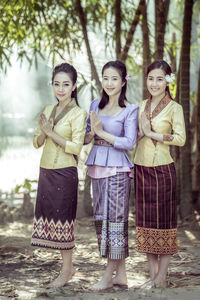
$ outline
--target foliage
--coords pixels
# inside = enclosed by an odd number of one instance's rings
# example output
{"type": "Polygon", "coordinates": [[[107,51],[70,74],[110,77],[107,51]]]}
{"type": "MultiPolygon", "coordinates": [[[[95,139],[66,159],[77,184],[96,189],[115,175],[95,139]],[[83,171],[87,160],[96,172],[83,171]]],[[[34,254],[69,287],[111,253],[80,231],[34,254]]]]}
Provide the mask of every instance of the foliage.
{"type": "Polygon", "coordinates": [[[31,65],[33,59],[37,67],[37,56],[38,54],[42,56],[46,53],[54,62],[56,53],[61,57],[63,57],[66,51],[72,54],[76,50],[81,48],[82,38],[80,31],[80,27],[77,21],[77,17],[73,1],[61,1],[51,0],[45,1],[33,0],[29,1],[25,0],[15,1],[2,0],[0,6],[0,36],[2,43],[0,50],[0,67],[5,68],[6,63],[10,64],[10,57],[13,52],[17,52],[17,56],[19,60],[27,59],[31,65]]]}
{"type": "Polygon", "coordinates": [[[32,191],[33,183],[38,183],[38,181],[36,180],[31,180],[26,178],[24,181],[24,183],[16,186],[14,190],[14,193],[18,194],[19,193],[24,192],[28,192],[30,193],[32,191]]]}
{"type": "MultiPolygon", "coordinates": [[[[0,37],[1,41],[0,52],[0,68],[6,70],[7,65],[10,65],[11,54],[15,53],[20,61],[27,60],[30,64],[35,63],[36,67],[38,63],[38,54],[44,58],[44,55],[54,63],[57,56],[65,59],[66,52],[71,58],[75,52],[81,49],[84,38],[80,20],[77,11],[77,0],[49,0],[45,1],[35,0],[13,0],[9,1],[5,0],[1,0],[0,5],[0,37]]],[[[81,1],[86,19],[88,32],[92,31],[98,34],[102,31],[105,36],[105,49],[115,55],[113,51],[115,40],[115,20],[114,9],[115,1],[109,1],[105,0],[97,1],[98,0],[81,1]]],[[[121,32],[122,42],[125,43],[130,26],[132,20],[136,9],[134,1],[122,1],[121,28],[121,32]]],[[[135,48],[136,52],[138,48],[136,44],[135,48]]]]}

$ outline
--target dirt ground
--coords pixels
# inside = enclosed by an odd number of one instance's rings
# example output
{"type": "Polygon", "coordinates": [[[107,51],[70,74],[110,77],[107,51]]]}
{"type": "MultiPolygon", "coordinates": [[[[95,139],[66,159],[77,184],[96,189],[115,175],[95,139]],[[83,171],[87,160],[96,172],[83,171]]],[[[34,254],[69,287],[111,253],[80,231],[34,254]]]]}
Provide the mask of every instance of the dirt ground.
{"type": "Polygon", "coordinates": [[[60,256],[58,251],[52,251],[40,248],[30,247],[30,239],[32,228],[32,221],[7,223],[9,224],[0,227],[0,299],[17,299],[22,300],[35,299],[39,300],[54,299],[61,300],[65,299],[82,300],[127,300],[131,299],[166,300],[174,300],[178,299],[185,300],[196,300],[200,299],[200,237],[199,227],[200,223],[197,219],[196,224],[186,223],[179,224],[179,251],[171,260],[169,272],[169,287],[164,289],[159,288],[150,290],[138,289],[131,289],[131,287],[137,287],[146,281],[148,276],[147,265],[145,255],[135,252],[135,232],[134,215],[130,214],[129,235],[130,256],[127,260],[127,271],[129,287],[128,289],[113,288],[106,292],[96,293],[90,292],[88,288],[98,280],[103,272],[106,260],[99,257],[94,225],[92,217],[77,219],[76,232],[76,248],[74,251],[74,265],[76,269],[76,273],[72,280],[64,287],[60,289],[46,289],[44,285],[57,276],[60,268],[60,256]]]}

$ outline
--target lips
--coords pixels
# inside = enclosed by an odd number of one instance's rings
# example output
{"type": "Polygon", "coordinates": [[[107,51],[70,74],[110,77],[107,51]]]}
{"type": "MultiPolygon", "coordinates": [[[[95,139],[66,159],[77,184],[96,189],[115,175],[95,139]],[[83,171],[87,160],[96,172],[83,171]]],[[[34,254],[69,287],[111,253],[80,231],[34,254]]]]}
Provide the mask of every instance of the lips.
{"type": "Polygon", "coordinates": [[[58,94],[59,97],[61,97],[65,96],[65,94],[58,94]]]}
{"type": "Polygon", "coordinates": [[[114,89],[115,88],[106,88],[107,91],[112,92],[114,89]]]}
{"type": "Polygon", "coordinates": [[[155,92],[159,91],[159,89],[153,88],[151,88],[151,91],[155,92]]]}

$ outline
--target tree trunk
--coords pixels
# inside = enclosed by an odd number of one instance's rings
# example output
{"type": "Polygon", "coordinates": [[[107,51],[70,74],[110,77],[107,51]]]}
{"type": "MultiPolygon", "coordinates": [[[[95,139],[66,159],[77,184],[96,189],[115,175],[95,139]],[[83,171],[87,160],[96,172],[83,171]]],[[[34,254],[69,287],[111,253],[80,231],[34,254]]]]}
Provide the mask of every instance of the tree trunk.
{"type": "MultiPolygon", "coordinates": [[[[172,36],[172,43],[169,48],[168,52],[170,59],[170,65],[173,73],[177,73],[176,58],[176,54],[177,50],[175,44],[176,46],[176,35],[173,31],[172,36]]],[[[179,157],[178,152],[179,148],[175,146],[172,146],[171,149],[171,153],[173,157],[174,160],[177,161],[178,155],[179,157]]],[[[178,100],[177,97],[178,95],[176,94],[176,101],[179,102],[179,98],[178,100]]],[[[177,80],[177,86],[179,85],[178,82],[178,77],[177,80]]],[[[176,92],[179,90],[177,88],[176,92]]]]}
{"type": "Polygon", "coordinates": [[[181,51],[180,74],[180,101],[183,107],[185,120],[186,130],[186,134],[187,138],[185,146],[181,148],[180,155],[181,177],[181,196],[180,211],[180,215],[182,219],[187,217],[192,214],[193,210],[192,203],[192,193],[191,170],[191,146],[190,123],[190,52],[191,36],[192,18],[193,0],[185,0],[184,14],[183,23],[182,46],[181,51]]]}
{"type": "Polygon", "coordinates": [[[154,54],[155,60],[163,59],[164,49],[164,41],[165,31],[169,7],[170,0],[155,0],[155,56],[154,54]]]}
{"type": "Polygon", "coordinates": [[[91,178],[87,175],[86,174],[84,185],[84,191],[83,196],[84,206],[85,212],[86,212],[88,216],[92,216],[93,214],[92,200],[90,191],[91,187],[91,178]]]}
{"type": "Polygon", "coordinates": [[[123,62],[125,62],[127,58],[128,54],[128,52],[132,43],[133,37],[137,26],[140,20],[140,15],[141,15],[144,8],[145,2],[145,0],[140,0],[139,4],[132,22],[126,40],[125,45],[120,56],[120,60],[123,62]]]}
{"type": "Polygon", "coordinates": [[[177,72],[176,59],[177,48],[176,47],[176,34],[174,31],[172,34],[172,44],[171,44],[169,49],[168,52],[170,59],[170,64],[172,71],[172,72],[176,73],[177,72]]]}
{"type": "Polygon", "coordinates": [[[81,1],[80,0],[76,0],[76,3],[77,11],[80,21],[82,28],[83,35],[87,51],[89,61],[91,68],[92,76],[96,82],[98,90],[100,91],[101,89],[101,83],[99,79],[98,73],[97,72],[96,67],[94,63],[93,57],[89,41],[87,30],[87,23],[85,15],[83,9],[81,5],[81,1]]]}
{"type": "Polygon", "coordinates": [[[148,65],[151,63],[150,42],[149,44],[149,30],[147,16],[147,8],[146,1],[144,1],[144,5],[142,23],[142,27],[143,45],[143,99],[144,99],[148,98],[149,94],[146,85],[146,73],[148,65]]]}
{"type": "Polygon", "coordinates": [[[115,33],[116,49],[116,58],[119,59],[120,59],[121,49],[121,0],[116,0],[115,3],[115,33]]]}
{"type": "MultiPolygon", "coordinates": [[[[197,142],[197,153],[196,170],[196,183],[199,182],[200,178],[200,68],[199,70],[198,84],[197,97],[197,120],[196,124],[197,142]]],[[[198,208],[200,211],[200,184],[197,184],[198,190],[198,208]]]]}
{"type": "MultiPolygon", "coordinates": [[[[180,204],[180,190],[181,192],[180,183],[181,181],[180,176],[180,148],[176,146],[171,146],[170,148],[170,152],[175,163],[176,169],[176,194],[177,204],[180,204]]],[[[168,51],[168,52],[170,59],[170,64],[173,73],[177,73],[176,59],[176,55],[177,49],[175,48],[176,42],[176,35],[173,31],[172,36],[172,43],[168,51]]],[[[178,90],[179,84],[179,74],[180,72],[178,70],[177,79],[177,87],[175,99],[179,104],[179,88],[178,90]]]]}

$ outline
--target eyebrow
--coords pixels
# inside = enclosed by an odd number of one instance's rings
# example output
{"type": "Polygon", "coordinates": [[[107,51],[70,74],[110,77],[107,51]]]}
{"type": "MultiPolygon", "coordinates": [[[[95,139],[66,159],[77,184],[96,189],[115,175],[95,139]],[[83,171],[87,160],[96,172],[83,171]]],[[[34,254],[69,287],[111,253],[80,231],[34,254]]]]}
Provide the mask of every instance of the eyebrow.
{"type": "MultiPolygon", "coordinates": [[[[63,81],[63,83],[70,83],[70,81],[63,81]]],[[[53,81],[56,83],[60,83],[60,81],[53,81]]]]}
{"type": "MultiPolygon", "coordinates": [[[[118,75],[114,75],[112,76],[111,77],[112,78],[119,78],[119,76],[118,75]]],[[[109,78],[110,76],[104,75],[103,78],[109,78]]]]}
{"type": "Polygon", "coordinates": [[[154,78],[155,77],[160,78],[164,78],[164,76],[156,76],[148,75],[149,78],[154,78]]]}

